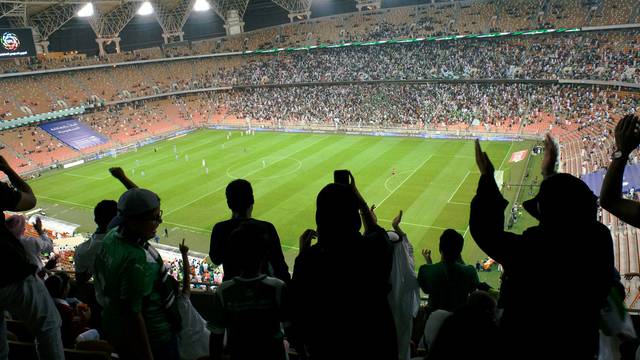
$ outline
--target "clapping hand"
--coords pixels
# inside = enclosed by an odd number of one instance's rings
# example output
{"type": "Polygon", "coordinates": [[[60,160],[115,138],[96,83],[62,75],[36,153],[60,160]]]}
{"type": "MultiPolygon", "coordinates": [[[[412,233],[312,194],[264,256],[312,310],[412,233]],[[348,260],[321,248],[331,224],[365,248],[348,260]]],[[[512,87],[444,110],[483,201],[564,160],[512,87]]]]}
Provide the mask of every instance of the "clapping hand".
{"type": "Polygon", "coordinates": [[[393,219],[392,224],[393,229],[401,236],[405,234],[404,233],[400,227],[401,219],[402,221],[403,212],[404,211],[400,210],[398,215],[393,219]]]}
{"type": "Polygon", "coordinates": [[[481,175],[493,175],[494,171],[494,167],[489,158],[486,152],[483,152],[478,139],[475,139],[475,156],[477,165],[481,175]]]}
{"type": "Polygon", "coordinates": [[[622,151],[623,155],[628,156],[640,143],[640,121],[638,117],[630,114],[625,116],[617,125],[615,129],[615,139],[618,150],[622,151]]]}
{"type": "Polygon", "coordinates": [[[375,222],[376,221],[377,223],[377,214],[376,216],[374,209],[375,211],[376,205],[374,204],[372,204],[371,208],[370,206],[370,211],[372,216],[375,222]]]}
{"type": "Polygon", "coordinates": [[[299,239],[299,251],[303,252],[301,251],[308,249],[311,245],[312,240],[317,238],[318,235],[316,231],[312,229],[308,229],[303,232],[299,239]]]}
{"type": "Polygon", "coordinates": [[[431,264],[433,263],[431,257],[431,250],[427,249],[423,249],[422,252],[422,254],[427,264],[431,264]]]}

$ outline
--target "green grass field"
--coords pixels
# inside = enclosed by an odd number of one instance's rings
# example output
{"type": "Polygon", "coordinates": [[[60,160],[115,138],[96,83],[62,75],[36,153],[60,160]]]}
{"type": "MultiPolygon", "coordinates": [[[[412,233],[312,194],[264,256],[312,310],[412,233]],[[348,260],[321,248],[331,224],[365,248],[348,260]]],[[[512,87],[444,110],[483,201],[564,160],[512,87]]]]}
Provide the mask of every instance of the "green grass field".
{"type": "MultiPolygon", "coordinates": [[[[369,204],[376,204],[379,223],[386,228],[400,209],[404,210],[403,226],[414,246],[417,265],[424,263],[419,251],[423,248],[433,249],[437,261],[438,238],[444,228],[453,228],[465,235],[464,260],[470,264],[485,256],[476,246],[468,232],[469,203],[474,194],[479,175],[475,164],[472,141],[456,140],[432,140],[413,138],[259,132],[252,136],[243,136],[236,130],[228,141],[226,131],[201,130],[187,136],[155,144],[127,154],[94,162],[67,170],[53,171],[31,182],[39,201],[38,206],[46,211],[47,215],[79,224],[81,232],[93,232],[92,208],[101,199],[117,199],[124,189],[108,172],[108,167],[119,166],[140,186],[151,189],[160,194],[164,215],[158,233],[162,235],[165,227],[170,229],[169,239],[162,238],[162,242],[175,246],[183,236],[193,250],[208,253],[210,230],[213,224],[230,216],[224,193],[227,183],[234,178],[246,178],[253,184],[255,198],[254,217],[274,222],[280,235],[287,260],[291,266],[297,253],[298,237],[306,228],[314,228],[315,197],[322,187],[333,180],[333,169],[350,169],[355,176],[359,189],[369,204]],[[210,172],[207,176],[202,165],[203,158],[210,172]],[[179,155],[179,160],[174,154],[174,144],[179,155]],[[395,167],[397,174],[392,176],[395,167]]],[[[496,168],[505,171],[505,182],[520,183],[525,171],[537,174],[538,159],[513,163],[508,161],[512,152],[531,148],[532,142],[484,142],[483,147],[490,156],[496,168]]],[[[481,273],[482,278],[492,284],[496,283],[495,273],[481,273]]],[[[515,200],[517,186],[504,192],[509,201],[515,200]]],[[[524,216],[515,228],[521,228],[532,221],[524,216]]]]}

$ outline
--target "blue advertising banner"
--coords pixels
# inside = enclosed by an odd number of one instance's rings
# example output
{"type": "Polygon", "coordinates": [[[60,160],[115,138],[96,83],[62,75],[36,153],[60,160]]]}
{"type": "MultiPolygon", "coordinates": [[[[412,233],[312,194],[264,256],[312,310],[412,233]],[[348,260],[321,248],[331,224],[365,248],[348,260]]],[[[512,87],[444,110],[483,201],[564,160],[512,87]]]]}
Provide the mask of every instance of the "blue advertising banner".
{"type": "Polygon", "coordinates": [[[76,119],[66,119],[38,125],[41,128],[57,139],[62,142],[77,150],[95,146],[106,143],[107,139],[103,136],[99,134],[89,127],[76,119]]]}

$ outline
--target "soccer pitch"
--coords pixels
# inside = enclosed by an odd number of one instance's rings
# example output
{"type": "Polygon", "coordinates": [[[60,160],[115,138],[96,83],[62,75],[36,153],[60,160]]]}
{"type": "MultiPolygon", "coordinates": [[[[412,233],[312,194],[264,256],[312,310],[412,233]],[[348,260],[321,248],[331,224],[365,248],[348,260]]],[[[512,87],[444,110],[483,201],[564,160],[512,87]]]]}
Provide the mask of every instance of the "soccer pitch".
{"type": "MultiPolygon", "coordinates": [[[[255,199],[253,217],[273,222],[278,230],[291,270],[296,256],[299,236],[306,228],[315,228],[315,198],[322,187],[333,181],[333,169],[349,169],[354,174],[358,187],[368,203],[375,204],[380,226],[391,228],[390,222],[400,210],[404,210],[402,226],[414,246],[417,266],[425,262],[419,252],[424,248],[433,249],[434,261],[439,261],[438,238],[445,228],[454,228],[465,236],[464,261],[472,264],[485,257],[472,240],[468,230],[469,203],[475,193],[478,177],[472,140],[439,140],[416,138],[263,132],[242,136],[240,131],[233,131],[227,140],[228,131],[200,130],[186,136],[150,145],[136,151],[65,170],[53,171],[30,182],[38,198],[38,207],[43,208],[49,216],[80,224],[79,232],[92,232],[94,228],[92,209],[102,199],[117,199],[124,190],[123,186],[109,174],[108,167],[121,166],[130,178],[140,186],[157,192],[161,197],[164,221],[157,230],[162,242],[174,246],[184,237],[191,249],[208,254],[210,230],[213,224],[230,216],[223,189],[234,178],[245,178],[253,184],[255,199]],[[164,238],[164,227],[169,229],[169,239],[164,238]]],[[[483,149],[487,151],[496,168],[504,171],[505,182],[520,183],[527,160],[512,164],[508,160],[513,152],[531,148],[533,142],[483,142],[483,149]]],[[[515,197],[515,188],[504,192],[511,202],[515,197]]]]}

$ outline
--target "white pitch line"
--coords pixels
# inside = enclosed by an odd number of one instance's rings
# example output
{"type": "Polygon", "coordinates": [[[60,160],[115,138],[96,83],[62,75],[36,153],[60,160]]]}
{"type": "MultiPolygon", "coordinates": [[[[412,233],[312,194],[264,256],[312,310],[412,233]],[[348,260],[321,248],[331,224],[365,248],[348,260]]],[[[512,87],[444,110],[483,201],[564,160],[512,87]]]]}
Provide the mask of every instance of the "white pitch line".
{"type": "Polygon", "coordinates": [[[461,205],[470,205],[470,203],[459,202],[449,201],[448,204],[461,205]]]}
{"type": "Polygon", "coordinates": [[[193,230],[197,230],[204,233],[210,233],[211,230],[203,228],[187,225],[179,223],[172,222],[163,220],[163,223],[166,224],[173,225],[184,229],[193,230]]]}
{"type": "MultiPolygon", "coordinates": [[[[426,228],[431,228],[443,230],[449,229],[450,228],[436,226],[413,223],[402,221],[401,224],[403,225],[407,225],[426,228]]],[[[380,218],[377,219],[380,221],[382,221],[391,223],[393,221],[392,220],[380,218]]],[[[461,230],[457,230],[455,231],[459,231],[461,230]]]]}
{"type": "Polygon", "coordinates": [[[89,209],[93,209],[93,207],[83,204],[81,204],[64,200],[62,200],[45,196],[40,195],[36,195],[36,198],[42,198],[48,200],[54,201],[71,205],[79,206],[80,207],[89,209]]]}
{"type": "Polygon", "coordinates": [[[467,178],[470,174],[470,171],[467,171],[467,172],[460,183],[459,184],[448,200],[448,203],[451,203],[451,201],[460,188],[463,184],[467,178]]]}
{"type": "Polygon", "coordinates": [[[513,146],[513,141],[512,141],[508,150],[499,167],[498,170],[501,170],[504,164],[504,163],[509,155],[513,146]]]}
{"type": "Polygon", "coordinates": [[[381,201],[377,204],[376,203],[376,208],[379,208],[390,196],[394,194],[397,189],[398,189],[410,178],[421,168],[423,167],[426,162],[430,160],[433,156],[434,155],[430,155],[415,169],[397,186],[381,201]]]}

